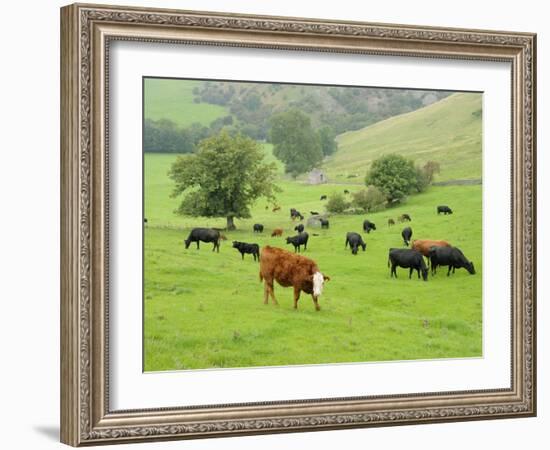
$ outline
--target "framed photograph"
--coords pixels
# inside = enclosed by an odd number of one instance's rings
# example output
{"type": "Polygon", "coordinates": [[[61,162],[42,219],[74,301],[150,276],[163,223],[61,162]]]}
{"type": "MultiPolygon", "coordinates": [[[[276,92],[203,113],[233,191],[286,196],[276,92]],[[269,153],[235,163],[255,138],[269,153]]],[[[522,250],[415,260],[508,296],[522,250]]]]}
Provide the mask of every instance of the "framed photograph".
{"type": "Polygon", "coordinates": [[[536,36],[530,33],[442,28],[77,4],[61,8],[61,266],[61,441],[72,446],[533,416],[536,412],[536,152],[536,36]]]}

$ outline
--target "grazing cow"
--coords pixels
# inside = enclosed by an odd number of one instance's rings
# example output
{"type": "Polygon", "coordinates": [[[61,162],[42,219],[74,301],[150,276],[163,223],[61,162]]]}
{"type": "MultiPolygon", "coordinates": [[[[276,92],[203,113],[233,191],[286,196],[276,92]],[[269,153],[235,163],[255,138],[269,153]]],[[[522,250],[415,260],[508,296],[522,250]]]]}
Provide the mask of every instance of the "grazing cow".
{"type": "Polygon", "coordinates": [[[300,252],[300,248],[302,244],[304,246],[304,250],[307,250],[307,244],[309,237],[308,233],[306,232],[302,232],[297,235],[292,237],[288,237],[286,238],[286,242],[287,244],[291,244],[294,246],[294,250],[300,252]]]}
{"type": "Polygon", "coordinates": [[[272,210],[272,212],[275,212],[280,210],[282,208],[278,205],[275,205],[272,210]]]}
{"type": "Polygon", "coordinates": [[[258,223],[253,225],[253,232],[263,233],[264,228],[263,224],[260,224],[258,223]]]}
{"type": "Polygon", "coordinates": [[[408,246],[412,236],[413,232],[411,227],[406,227],[402,230],[402,234],[401,232],[404,241],[404,245],[407,246],[408,246]]]}
{"type": "Polygon", "coordinates": [[[327,200],[327,195],[322,195],[320,198],[320,200],[327,200]]]}
{"type": "Polygon", "coordinates": [[[260,281],[264,281],[264,304],[267,304],[270,295],[274,304],[278,304],[274,294],[274,281],[277,281],[281,286],[286,287],[293,286],[294,292],[294,309],[297,309],[299,299],[301,291],[311,294],[316,310],[320,310],[318,299],[322,292],[325,281],[329,281],[329,277],[321,273],[315,261],[303,256],[292,253],[282,249],[268,246],[262,248],[260,259],[260,271],[259,275],[260,281]]]}
{"type": "Polygon", "coordinates": [[[344,194],[349,194],[350,193],[349,190],[345,189],[344,192],[344,194]]]}
{"type": "Polygon", "coordinates": [[[390,218],[389,220],[388,218],[388,227],[391,226],[395,225],[395,223],[394,219],[390,218]]]}
{"type": "Polygon", "coordinates": [[[185,241],[185,248],[188,249],[191,242],[196,242],[197,246],[197,249],[199,249],[199,240],[207,243],[211,242],[214,244],[213,251],[216,250],[219,252],[220,243],[219,245],[220,237],[220,231],[209,228],[193,228],[188,237],[185,241]]]}
{"type": "Polygon", "coordinates": [[[254,261],[259,260],[260,256],[259,249],[259,245],[254,243],[248,243],[236,241],[233,241],[233,248],[237,249],[241,254],[243,261],[245,253],[253,255],[254,261]]]}
{"type": "Polygon", "coordinates": [[[437,266],[449,266],[447,276],[449,276],[451,272],[454,274],[456,268],[465,268],[471,275],[475,274],[475,270],[473,262],[467,260],[461,250],[456,247],[435,247],[435,246],[430,249],[429,256],[430,254],[432,276],[436,273],[437,266]]]}
{"type": "Polygon", "coordinates": [[[304,231],[304,226],[303,224],[298,224],[294,229],[296,232],[297,230],[299,234],[300,233],[304,231]]]}
{"type": "Polygon", "coordinates": [[[290,216],[292,220],[296,220],[294,219],[299,218],[299,220],[304,220],[304,216],[297,210],[295,208],[291,208],[290,211],[290,216]]]}
{"type": "Polygon", "coordinates": [[[445,215],[449,214],[453,214],[453,213],[452,209],[445,205],[439,205],[441,206],[437,206],[437,214],[444,213],[445,215]]]}
{"type": "Polygon", "coordinates": [[[148,222],[147,218],[144,218],[144,223],[147,224],[148,222]]]}
{"type": "Polygon", "coordinates": [[[322,218],[320,219],[321,227],[322,228],[328,229],[329,227],[329,223],[328,219],[324,219],[322,218]]]}
{"type": "Polygon", "coordinates": [[[283,229],[281,228],[275,228],[272,233],[271,236],[272,237],[278,236],[282,236],[283,232],[283,229]]]}
{"type": "Polygon", "coordinates": [[[411,220],[411,218],[409,214],[403,214],[399,216],[398,219],[399,222],[403,222],[407,221],[410,222],[411,220]]]}
{"type": "Polygon", "coordinates": [[[365,220],[363,223],[363,230],[368,234],[369,234],[371,230],[376,230],[376,225],[368,220],[365,220]]]}
{"type": "Polygon", "coordinates": [[[319,212],[314,211],[310,211],[310,214],[314,216],[317,215],[319,215],[319,212]]]}
{"type": "Polygon", "coordinates": [[[428,269],[421,254],[415,250],[409,249],[390,248],[388,258],[388,268],[391,264],[390,278],[394,276],[397,278],[396,267],[409,268],[409,279],[411,279],[413,270],[416,270],[419,278],[422,271],[422,277],[425,282],[428,278],[428,269]]]}
{"type": "Polygon", "coordinates": [[[347,232],[346,237],[345,247],[346,249],[349,243],[350,247],[350,248],[353,255],[356,255],[358,251],[358,247],[361,247],[364,252],[366,249],[366,244],[363,240],[360,234],[353,232],[347,232]]]}

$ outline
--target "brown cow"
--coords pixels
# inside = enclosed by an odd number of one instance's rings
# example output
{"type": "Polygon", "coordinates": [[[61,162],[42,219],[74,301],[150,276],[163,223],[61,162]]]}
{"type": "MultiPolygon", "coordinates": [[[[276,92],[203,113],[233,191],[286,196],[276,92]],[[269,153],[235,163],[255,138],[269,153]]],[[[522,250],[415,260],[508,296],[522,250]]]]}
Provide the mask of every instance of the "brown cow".
{"type": "Polygon", "coordinates": [[[278,236],[282,236],[283,232],[283,229],[281,228],[275,228],[272,233],[271,236],[272,237],[278,236]]]}
{"type": "Polygon", "coordinates": [[[275,212],[280,210],[282,208],[278,205],[275,205],[272,210],[272,212],[275,212]]]}
{"type": "Polygon", "coordinates": [[[452,247],[447,241],[441,240],[431,240],[423,239],[421,240],[412,240],[412,249],[417,251],[421,253],[425,257],[426,257],[428,261],[429,266],[430,260],[429,252],[431,247],[452,247]]]}
{"type": "Polygon", "coordinates": [[[293,286],[294,290],[294,307],[296,310],[301,291],[311,294],[316,310],[319,311],[320,307],[318,303],[318,298],[321,294],[324,286],[324,282],[329,280],[330,278],[320,272],[316,263],[312,260],[306,257],[292,253],[282,249],[268,246],[262,248],[260,255],[260,281],[264,281],[264,304],[267,304],[270,295],[274,304],[278,304],[274,294],[274,281],[277,281],[281,286],[286,287],[293,286]]]}
{"type": "Polygon", "coordinates": [[[388,218],[388,226],[392,226],[396,224],[395,223],[394,219],[390,218],[389,220],[388,218]]]}

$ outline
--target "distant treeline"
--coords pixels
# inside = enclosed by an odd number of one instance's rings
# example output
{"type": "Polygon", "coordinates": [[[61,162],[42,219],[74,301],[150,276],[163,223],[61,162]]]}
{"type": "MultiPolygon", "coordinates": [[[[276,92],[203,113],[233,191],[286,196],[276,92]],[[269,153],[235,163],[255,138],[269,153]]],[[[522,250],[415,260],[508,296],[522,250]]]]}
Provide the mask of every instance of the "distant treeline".
{"type": "Polygon", "coordinates": [[[242,132],[255,139],[268,139],[269,121],[273,114],[283,112],[289,109],[298,109],[310,116],[313,128],[330,127],[336,135],[351,130],[356,130],[392,116],[412,111],[435,102],[449,95],[448,91],[425,91],[419,90],[320,86],[230,82],[205,82],[193,89],[195,103],[202,102],[225,106],[241,125],[237,125],[242,132]]]}
{"type": "MultiPolygon", "coordinates": [[[[359,129],[389,117],[415,110],[448,96],[451,92],[393,89],[341,87],[231,82],[203,82],[193,89],[194,101],[220,105],[228,109],[230,114],[216,119],[208,126],[197,123],[181,128],[168,119],[154,120],[146,119],[144,125],[144,152],[189,153],[194,151],[198,142],[217,133],[223,128],[234,134],[241,133],[253,139],[270,141],[270,133],[273,117],[291,110],[299,110],[309,117],[312,128],[319,131],[321,139],[326,141],[343,132],[359,129]]],[[[334,146],[323,153],[327,155],[336,150],[334,146]]]]}
{"type": "Polygon", "coordinates": [[[152,153],[191,153],[195,151],[196,146],[200,141],[217,133],[224,127],[233,125],[233,116],[227,116],[215,119],[209,127],[202,125],[198,123],[194,123],[188,127],[179,127],[173,122],[167,119],[156,120],[146,119],[144,123],[143,146],[145,152],[152,153]]]}

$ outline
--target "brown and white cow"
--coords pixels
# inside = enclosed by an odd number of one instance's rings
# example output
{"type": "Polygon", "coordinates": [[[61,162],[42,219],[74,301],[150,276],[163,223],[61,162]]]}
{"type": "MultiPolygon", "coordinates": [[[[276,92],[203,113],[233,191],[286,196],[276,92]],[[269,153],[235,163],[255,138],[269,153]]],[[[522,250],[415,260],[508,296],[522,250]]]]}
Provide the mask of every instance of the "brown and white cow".
{"type": "Polygon", "coordinates": [[[294,286],[294,307],[296,310],[301,291],[311,294],[316,310],[319,311],[320,307],[318,303],[318,298],[322,293],[325,281],[329,281],[329,277],[321,273],[315,261],[306,257],[292,253],[282,249],[270,246],[266,246],[262,248],[260,256],[260,281],[264,281],[264,304],[267,304],[270,295],[274,304],[278,304],[274,294],[274,281],[277,281],[281,286],[286,287],[294,286]]]}

